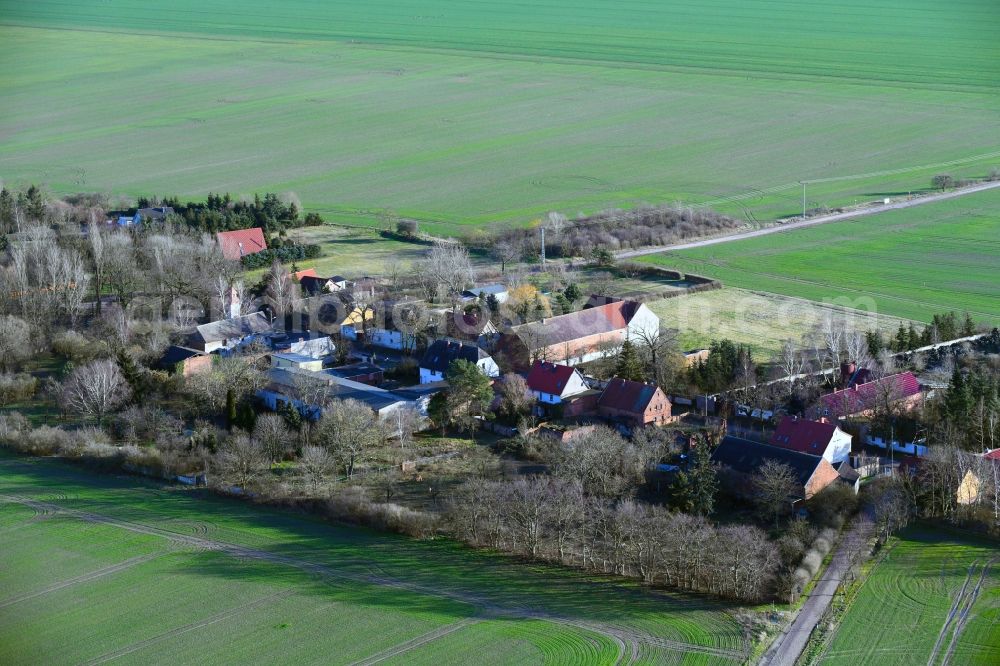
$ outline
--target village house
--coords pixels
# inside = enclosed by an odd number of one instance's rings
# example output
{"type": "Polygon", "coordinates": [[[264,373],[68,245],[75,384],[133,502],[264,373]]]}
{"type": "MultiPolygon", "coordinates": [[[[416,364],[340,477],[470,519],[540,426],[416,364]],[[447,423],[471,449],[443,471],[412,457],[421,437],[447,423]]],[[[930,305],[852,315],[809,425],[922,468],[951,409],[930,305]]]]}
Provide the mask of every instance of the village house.
{"type": "Polygon", "coordinates": [[[491,284],[483,286],[471,288],[461,293],[461,300],[466,303],[479,300],[485,301],[489,296],[495,297],[498,303],[505,303],[509,296],[507,287],[501,284],[491,284]]]}
{"type": "Polygon", "coordinates": [[[582,374],[576,369],[570,366],[555,364],[536,360],[527,376],[526,383],[533,396],[540,402],[546,404],[558,404],[570,397],[581,394],[590,390],[582,374]]]}
{"type": "Polygon", "coordinates": [[[238,261],[245,256],[258,253],[267,249],[262,228],[257,227],[253,228],[216,233],[216,238],[224,257],[229,260],[238,261]]]}
{"type": "Polygon", "coordinates": [[[891,405],[902,411],[909,411],[920,405],[923,395],[919,382],[912,372],[903,372],[858,384],[821,396],[815,406],[809,410],[809,416],[814,419],[827,418],[836,419],[869,417],[877,408],[891,405]]]}
{"type": "Polygon", "coordinates": [[[673,422],[670,401],[660,388],[654,385],[618,378],[614,378],[608,383],[597,402],[598,414],[610,422],[630,427],[642,427],[648,425],[662,425],[673,422]]]}
{"type": "Polygon", "coordinates": [[[198,325],[195,332],[190,336],[188,346],[193,349],[208,353],[232,349],[263,338],[266,334],[272,331],[272,325],[268,317],[259,311],[245,316],[222,320],[198,325]]]}
{"type": "Polygon", "coordinates": [[[636,340],[659,331],[659,318],[643,304],[635,301],[621,300],[563,315],[515,326],[501,336],[498,349],[512,366],[521,370],[527,370],[533,361],[541,360],[573,366],[592,361],[616,352],[627,339],[636,340]]]}
{"type": "Polygon", "coordinates": [[[367,406],[382,420],[391,419],[397,410],[411,409],[421,416],[426,416],[428,403],[432,396],[447,387],[443,383],[398,389],[391,391],[341,377],[329,371],[312,371],[288,367],[272,368],[267,373],[268,383],[256,394],[268,409],[276,410],[284,403],[290,404],[312,420],[322,417],[322,404],[318,401],[317,396],[325,403],[334,400],[355,400],[367,406]],[[303,386],[318,386],[320,391],[310,390],[313,399],[308,403],[303,391],[303,386]]]}
{"type": "Polygon", "coordinates": [[[500,376],[500,370],[493,358],[485,351],[473,344],[458,340],[448,339],[440,339],[433,342],[428,348],[421,360],[419,369],[420,377],[420,384],[424,384],[442,381],[451,363],[460,359],[465,360],[476,365],[487,377],[496,377],[500,376]]]}
{"type": "Polygon", "coordinates": [[[271,354],[271,361],[272,367],[279,368],[292,368],[313,371],[319,371],[323,369],[323,360],[308,355],[286,352],[288,353],[275,353],[271,354]]]}
{"type": "Polygon", "coordinates": [[[447,337],[473,342],[480,346],[487,347],[495,343],[500,334],[499,330],[494,324],[488,314],[475,311],[457,314],[451,310],[445,310],[441,314],[445,321],[444,327],[447,337]]]}
{"type": "Polygon", "coordinates": [[[369,363],[359,362],[330,368],[325,371],[330,374],[345,379],[374,386],[380,386],[384,380],[384,372],[382,368],[376,365],[369,363]]]}
{"type": "Polygon", "coordinates": [[[787,417],[782,419],[769,442],[772,446],[823,457],[834,466],[850,458],[853,437],[825,418],[817,421],[787,417]]]}
{"type": "Polygon", "coordinates": [[[821,456],[808,454],[783,448],[776,447],[732,436],[726,436],[712,454],[712,461],[733,475],[736,483],[731,489],[741,496],[752,497],[754,492],[754,480],[758,474],[761,466],[768,461],[774,461],[788,466],[794,474],[796,485],[794,494],[789,498],[790,502],[809,499],[842,477],[830,462],[821,456]]]}
{"type": "Polygon", "coordinates": [[[415,299],[404,299],[395,301],[388,300],[377,303],[376,323],[369,327],[367,342],[375,346],[400,351],[411,352],[416,349],[418,339],[411,326],[406,325],[408,314],[421,303],[415,299]]]}
{"type": "Polygon", "coordinates": [[[212,369],[212,357],[203,351],[176,345],[170,345],[156,364],[157,368],[186,377],[212,369]]]}
{"type": "Polygon", "coordinates": [[[970,465],[963,476],[956,490],[956,501],[959,505],[968,506],[980,503],[983,499],[984,491],[1000,483],[1000,447],[981,454],[974,454],[973,460],[977,459],[982,463],[970,465]]]}
{"type": "Polygon", "coordinates": [[[319,277],[313,270],[311,275],[304,275],[299,278],[299,283],[303,293],[308,296],[314,296],[326,293],[334,293],[348,289],[349,282],[343,276],[319,277]]]}

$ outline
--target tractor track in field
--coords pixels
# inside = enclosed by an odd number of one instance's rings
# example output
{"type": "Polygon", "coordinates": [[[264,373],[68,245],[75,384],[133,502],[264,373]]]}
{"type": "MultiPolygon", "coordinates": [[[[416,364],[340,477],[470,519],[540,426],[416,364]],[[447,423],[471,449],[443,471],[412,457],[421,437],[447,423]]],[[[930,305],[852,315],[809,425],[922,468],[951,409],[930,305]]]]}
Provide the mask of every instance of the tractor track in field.
{"type": "MultiPolygon", "coordinates": [[[[219,552],[240,559],[260,560],[275,564],[293,567],[313,575],[381,586],[468,604],[478,609],[479,613],[508,618],[537,619],[573,626],[599,634],[616,642],[621,652],[617,663],[633,663],[639,658],[640,643],[648,642],[653,645],[685,653],[690,651],[742,663],[747,655],[744,650],[711,647],[669,640],[600,623],[574,619],[559,614],[500,604],[478,595],[454,590],[442,590],[399,580],[383,574],[348,572],[307,560],[263,550],[175,532],[162,528],[96,513],[63,507],[58,505],[25,497],[0,494],[0,500],[17,503],[36,509],[43,509],[77,518],[84,521],[108,525],[150,536],[157,536],[189,548],[219,552]]],[[[179,628],[187,632],[196,626],[187,626],[179,628]]]]}
{"type": "Polygon", "coordinates": [[[955,598],[946,616],[945,621],[937,637],[927,662],[928,666],[935,664],[943,642],[948,633],[949,628],[954,620],[958,611],[974,572],[977,562],[973,562],[969,567],[961,588],[955,598]]]}
{"type": "Polygon", "coordinates": [[[225,610],[198,621],[175,628],[144,640],[133,643],[118,650],[106,653],[82,663],[88,665],[101,664],[122,657],[160,642],[234,617],[248,610],[285,598],[294,594],[294,590],[288,590],[251,601],[225,610]]]}
{"type": "Polygon", "coordinates": [[[399,656],[433,641],[448,635],[454,632],[482,621],[480,617],[470,617],[437,628],[391,647],[367,658],[353,662],[350,666],[372,666],[388,659],[399,656]]]}
{"type": "MultiPolygon", "coordinates": [[[[959,638],[964,630],[967,623],[970,618],[971,609],[977,601],[988,573],[993,564],[997,561],[996,557],[983,565],[979,578],[975,586],[968,596],[963,606],[958,614],[948,647],[942,659],[942,666],[946,666],[950,663],[959,638]]],[[[967,578],[966,586],[969,582],[967,578]]]]}
{"type": "Polygon", "coordinates": [[[118,563],[58,582],[36,591],[26,593],[0,601],[0,609],[73,586],[111,575],[159,557],[171,551],[167,550],[131,558],[118,563]]]}

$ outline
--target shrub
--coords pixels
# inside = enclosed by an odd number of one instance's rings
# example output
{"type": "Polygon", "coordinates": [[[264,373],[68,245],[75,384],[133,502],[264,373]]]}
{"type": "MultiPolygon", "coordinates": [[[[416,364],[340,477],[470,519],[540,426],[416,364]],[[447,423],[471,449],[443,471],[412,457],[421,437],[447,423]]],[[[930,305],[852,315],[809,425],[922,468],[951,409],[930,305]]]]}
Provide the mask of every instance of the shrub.
{"type": "Polygon", "coordinates": [[[431,537],[437,529],[439,521],[437,516],[390,503],[374,503],[368,497],[364,488],[354,486],[346,488],[328,500],[324,508],[326,514],[332,518],[420,538],[431,537]]]}
{"type": "Polygon", "coordinates": [[[822,563],[824,557],[818,550],[809,550],[806,554],[802,561],[801,567],[809,572],[810,577],[814,576],[818,571],[822,563]]]}
{"type": "Polygon", "coordinates": [[[64,330],[53,338],[51,346],[53,352],[60,356],[77,364],[84,364],[96,358],[101,352],[101,347],[99,343],[88,338],[75,330],[64,330]]]}
{"type": "Polygon", "coordinates": [[[397,222],[396,231],[399,234],[407,236],[415,236],[418,232],[418,224],[416,220],[406,219],[402,219],[397,222]]]}
{"type": "Polygon", "coordinates": [[[0,406],[6,405],[17,402],[22,402],[30,399],[34,396],[38,386],[38,380],[34,377],[28,374],[21,373],[17,374],[12,374],[2,373],[0,376],[0,406]]]}
{"type": "Polygon", "coordinates": [[[934,188],[943,190],[955,186],[955,180],[953,176],[949,174],[937,174],[932,179],[932,185],[934,188]]]}

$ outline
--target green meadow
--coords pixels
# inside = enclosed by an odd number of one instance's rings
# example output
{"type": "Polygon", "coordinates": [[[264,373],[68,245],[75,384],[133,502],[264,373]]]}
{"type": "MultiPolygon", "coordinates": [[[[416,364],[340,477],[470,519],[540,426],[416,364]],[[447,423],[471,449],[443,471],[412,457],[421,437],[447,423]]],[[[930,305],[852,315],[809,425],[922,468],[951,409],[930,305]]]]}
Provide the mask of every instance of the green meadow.
{"type": "Polygon", "coordinates": [[[472,225],[525,223],[551,209],[570,214],[641,203],[705,203],[755,222],[795,213],[801,207],[798,181],[850,177],[808,186],[808,205],[836,205],[924,188],[936,171],[980,177],[1000,161],[1000,40],[995,39],[1000,9],[994,0],[873,0],[869,2],[726,0],[650,2],[646,0],[545,0],[538,2],[455,0],[284,1],[109,0],[102,3],[0,0],[0,178],[11,184],[43,182],[56,192],[100,190],[123,195],[158,193],[197,198],[220,190],[243,196],[266,190],[295,193],[306,207],[341,223],[371,225],[385,208],[419,220],[434,234],[459,234],[472,225]]]}
{"type": "Polygon", "coordinates": [[[970,666],[996,664],[1000,648],[1000,552],[996,543],[976,541],[956,534],[927,528],[911,528],[894,541],[891,549],[871,573],[844,617],[829,646],[818,662],[824,666],[913,665],[961,664],[970,666]]]}
{"type": "Polygon", "coordinates": [[[640,260],[692,273],[710,276],[729,286],[796,297],[926,322],[935,314],[951,310],[969,312],[978,322],[1000,325],[1000,190],[991,190],[949,200],[866,217],[694,249],[647,256],[640,260]]]}
{"type": "Polygon", "coordinates": [[[612,664],[621,660],[679,664],[740,664],[751,649],[730,609],[706,599],[645,590],[634,585],[473,552],[447,540],[419,541],[360,528],[334,525],[305,516],[124,477],[97,476],[51,461],[0,457],[0,664],[158,663],[421,663],[434,664],[579,663],[612,664]]]}

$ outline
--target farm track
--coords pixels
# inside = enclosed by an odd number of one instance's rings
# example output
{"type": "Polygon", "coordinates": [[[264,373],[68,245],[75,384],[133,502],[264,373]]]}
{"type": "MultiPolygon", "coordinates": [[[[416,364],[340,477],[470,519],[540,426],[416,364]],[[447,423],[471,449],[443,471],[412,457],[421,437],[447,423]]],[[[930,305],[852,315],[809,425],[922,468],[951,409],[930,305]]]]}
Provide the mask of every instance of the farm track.
{"type": "Polygon", "coordinates": [[[389,648],[367,658],[352,663],[351,666],[372,666],[391,658],[399,656],[433,641],[448,635],[454,632],[482,621],[482,619],[473,617],[464,619],[435,629],[389,648]]]}
{"type": "MultiPolygon", "coordinates": [[[[971,609],[977,601],[982,589],[983,585],[991,567],[997,561],[997,557],[985,564],[982,568],[979,578],[976,585],[968,596],[961,610],[958,614],[958,618],[953,629],[950,642],[942,660],[942,666],[947,666],[951,661],[958,640],[970,618],[971,609]]],[[[968,578],[962,590],[967,588],[968,578]]],[[[938,645],[934,646],[937,650],[938,645]]]]}
{"type": "Polygon", "coordinates": [[[966,593],[966,591],[974,573],[977,562],[973,562],[969,567],[961,588],[955,598],[946,616],[944,624],[939,632],[934,646],[928,658],[928,666],[935,664],[943,642],[948,633],[966,593]]]}
{"type": "MultiPolygon", "coordinates": [[[[684,653],[699,653],[740,663],[746,659],[747,651],[691,644],[657,637],[601,623],[579,620],[561,615],[512,605],[501,605],[479,595],[453,590],[446,591],[399,580],[383,574],[364,574],[338,570],[310,560],[277,554],[273,552],[180,533],[142,523],[69,508],[20,496],[0,495],[0,500],[21,504],[30,508],[71,516],[84,521],[107,525],[146,535],[164,538],[176,544],[196,549],[219,552],[240,559],[257,560],[296,568],[312,575],[386,587],[468,604],[478,609],[480,619],[485,614],[505,618],[542,620],[577,627],[602,635],[616,643],[620,650],[618,663],[634,663],[640,655],[640,644],[645,643],[684,653]]],[[[181,633],[199,627],[192,625],[173,630],[181,633]]],[[[212,623],[225,617],[209,619],[212,623]]]]}
{"type": "Polygon", "coordinates": [[[251,601],[215,614],[207,618],[172,629],[145,640],[139,641],[115,651],[109,652],[83,663],[89,665],[105,663],[119,658],[168,639],[218,623],[239,615],[246,611],[293,595],[295,591],[289,590],[251,601]]]}
{"type": "Polygon", "coordinates": [[[27,593],[0,601],[0,609],[4,608],[70,587],[114,574],[132,567],[152,560],[166,554],[170,550],[166,550],[141,556],[134,557],[118,563],[64,580],[36,591],[27,593]]]}
{"type": "Polygon", "coordinates": [[[616,253],[616,259],[625,259],[660,253],[693,249],[775,234],[835,222],[865,217],[893,210],[899,210],[951,199],[1000,187],[1000,182],[986,182],[942,193],[924,196],[902,202],[878,205],[858,210],[819,216],[797,222],[776,225],[761,229],[712,238],[671,245],[625,251],[616,253]]]}

